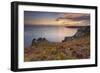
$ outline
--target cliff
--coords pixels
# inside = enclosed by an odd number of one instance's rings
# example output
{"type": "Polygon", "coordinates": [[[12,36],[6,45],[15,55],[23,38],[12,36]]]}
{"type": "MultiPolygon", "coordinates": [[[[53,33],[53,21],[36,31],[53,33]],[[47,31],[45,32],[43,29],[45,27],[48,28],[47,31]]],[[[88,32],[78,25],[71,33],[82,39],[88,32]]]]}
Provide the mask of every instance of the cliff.
{"type": "Polygon", "coordinates": [[[74,36],[69,37],[65,37],[63,41],[61,42],[64,42],[78,38],[85,35],[86,34],[90,34],[90,26],[80,26],[82,27],[78,27],[78,30],[74,36]]]}

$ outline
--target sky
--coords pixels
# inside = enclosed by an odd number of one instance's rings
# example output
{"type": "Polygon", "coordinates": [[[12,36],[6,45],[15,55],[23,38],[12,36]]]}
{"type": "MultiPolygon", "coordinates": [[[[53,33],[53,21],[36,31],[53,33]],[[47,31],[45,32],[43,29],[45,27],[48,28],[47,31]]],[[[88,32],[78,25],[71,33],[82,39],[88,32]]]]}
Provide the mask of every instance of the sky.
{"type": "Polygon", "coordinates": [[[65,12],[67,13],[50,12],[45,12],[29,11],[24,11],[24,24],[27,25],[40,25],[38,26],[25,26],[25,32],[24,30],[25,34],[24,33],[25,37],[25,45],[30,45],[33,38],[45,37],[48,40],[54,42],[61,42],[66,36],[69,37],[75,35],[75,34],[78,30],[78,27],[83,26],[89,26],[90,24],[90,14],[82,13],[69,13],[65,12]],[[55,26],[61,26],[59,27],[53,27],[55,26]],[[49,26],[54,26],[52,27],[47,27],[49,26]],[[44,24],[46,26],[43,26],[44,24]],[[40,26],[41,24],[42,26],[40,26]],[[69,27],[70,25],[70,29],[69,27]]]}
{"type": "Polygon", "coordinates": [[[44,12],[30,11],[24,11],[24,24],[27,25],[49,25],[64,26],[86,26],[90,25],[90,14],[84,13],[66,13],[68,12],[64,13],[50,12],[44,12]]]}

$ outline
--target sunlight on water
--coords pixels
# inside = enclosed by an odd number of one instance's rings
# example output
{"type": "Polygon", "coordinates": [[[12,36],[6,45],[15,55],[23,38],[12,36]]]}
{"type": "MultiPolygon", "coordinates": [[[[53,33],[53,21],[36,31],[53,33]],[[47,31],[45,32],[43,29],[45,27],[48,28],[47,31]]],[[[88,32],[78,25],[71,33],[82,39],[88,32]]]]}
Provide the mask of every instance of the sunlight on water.
{"type": "Polygon", "coordinates": [[[25,47],[26,47],[30,46],[32,39],[35,38],[36,39],[40,37],[45,38],[49,41],[54,42],[61,42],[65,37],[72,36],[77,32],[77,29],[75,28],[67,28],[63,26],[25,26],[24,35],[24,43],[25,47]]]}

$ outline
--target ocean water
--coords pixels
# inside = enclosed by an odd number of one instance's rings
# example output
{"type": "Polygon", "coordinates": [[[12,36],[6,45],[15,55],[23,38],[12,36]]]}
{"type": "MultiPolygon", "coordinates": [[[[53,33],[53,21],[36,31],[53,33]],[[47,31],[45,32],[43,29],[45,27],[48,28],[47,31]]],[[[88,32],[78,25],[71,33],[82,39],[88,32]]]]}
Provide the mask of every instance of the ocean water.
{"type": "Polygon", "coordinates": [[[77,29],[73,28],[67,28],[63,26],[41,26],[37,25],[39,26],[29,25],[25,25],[24,28],[24,47],[29,47],[31,45],[32,39],[35,39],[33,38],[38,39],[39,37],[46,38],[48,41],[53,42],[62,42],[62,39],[63,41],[66,36],[73,36],[77,31],[77,29]]]}

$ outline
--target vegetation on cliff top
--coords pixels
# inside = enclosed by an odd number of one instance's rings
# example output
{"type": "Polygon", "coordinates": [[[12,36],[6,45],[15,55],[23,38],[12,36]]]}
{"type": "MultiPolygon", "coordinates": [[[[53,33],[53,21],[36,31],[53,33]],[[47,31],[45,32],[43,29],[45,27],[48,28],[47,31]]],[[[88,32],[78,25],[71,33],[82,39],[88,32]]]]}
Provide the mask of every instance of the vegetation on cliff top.
{"type": "Polygon", "coordinates": [[[40,38],[36,40],[37,39],[33,39],[32,44],[29,48],[25,48],[24,55],[24,60],[25,62],[29,61],[27,62],[32,61],[42,61],[46,60],[44,61],[51,60],[64,60],[79,59],[86,59],[90,57],[90,36],[88,33],[86,34],[85,35],[80,37],[81,38],[72,39],[74,40],[64,42],[56,43],[47,41],[45,38],[40,38]]]}

